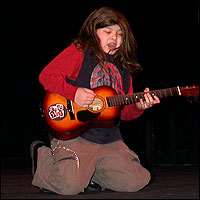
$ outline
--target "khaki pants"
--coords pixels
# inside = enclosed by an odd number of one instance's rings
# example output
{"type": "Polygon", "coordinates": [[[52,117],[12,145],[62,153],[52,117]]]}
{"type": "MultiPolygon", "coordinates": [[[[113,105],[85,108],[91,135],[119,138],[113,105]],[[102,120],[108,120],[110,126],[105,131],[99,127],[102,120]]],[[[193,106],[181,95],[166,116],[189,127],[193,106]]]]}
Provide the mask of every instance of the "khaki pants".
{"type": "Polygon", "coordinates": [[[80,137],[66,141],[58,141],[56,138],[51,141],[53,151],[53,156],[51,149],[44,146],[38,149],[38,156],[37,169],[32,182],[33,185],[38,187],[47,189],[56,193],[64,195],[74,195],[84,191],[84,190],[88,185],[91,179],[95,182],[102,186],[102,188],[110,189],[115,191],[124,192],[135,192],[141,189],[148,184],[150,177],[150,172],[141,166],[138,156],[125,145],[121,140],[108,144],[96,144],[88,141],[80,137]]]}

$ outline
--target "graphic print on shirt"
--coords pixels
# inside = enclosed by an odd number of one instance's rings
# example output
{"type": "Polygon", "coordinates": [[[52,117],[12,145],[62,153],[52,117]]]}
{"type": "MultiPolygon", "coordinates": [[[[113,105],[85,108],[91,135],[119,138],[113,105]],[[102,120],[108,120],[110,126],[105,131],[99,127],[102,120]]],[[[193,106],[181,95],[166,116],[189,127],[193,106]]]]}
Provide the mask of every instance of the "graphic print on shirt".
{"type": "Polygon", "coordinates": [[[122,83],[122,80],[121,75],[117,67],[111,63],[109,61],[106,66],[108,72],[107,72],[99,66],[99,64],[95,67],[93,71],[91,76],[90,85],[92,89],[100,86],[107,85],[105,86],[110,86],[115,89],[118,94],[124,94],[122,83]]]}

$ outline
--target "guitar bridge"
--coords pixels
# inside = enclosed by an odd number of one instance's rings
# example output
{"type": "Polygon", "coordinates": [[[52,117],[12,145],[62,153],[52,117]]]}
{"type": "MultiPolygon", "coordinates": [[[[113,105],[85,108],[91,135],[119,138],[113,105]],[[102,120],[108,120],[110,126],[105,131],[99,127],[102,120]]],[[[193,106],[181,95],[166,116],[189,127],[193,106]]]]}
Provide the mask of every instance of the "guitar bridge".
{"type": "Polygon", "coordinates": [[[75,118],[73,106],[71,101],[69,100],[67,100],[67,111],[69,112],[70,118],[71,120],[75,120],[75,118]]]}
{"type": "Polygon", "coordinates": [[[99,116],[101,114],[99,113],[93,113],[87,110],[85,110],[77,112],[77,117],[79,121],[83,121],[82,122],[91,120],[99,116]]]}

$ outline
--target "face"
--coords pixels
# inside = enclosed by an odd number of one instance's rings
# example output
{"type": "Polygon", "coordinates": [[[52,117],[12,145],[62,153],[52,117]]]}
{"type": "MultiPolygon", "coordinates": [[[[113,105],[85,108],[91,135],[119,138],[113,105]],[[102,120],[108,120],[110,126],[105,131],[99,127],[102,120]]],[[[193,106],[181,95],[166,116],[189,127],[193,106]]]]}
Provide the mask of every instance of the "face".
{"type": "Polygon", "coordinates": [[[97,29],[97,34],[100,39],[101,43],[101,46],[104,52],[113,55],[117,52],[117,47],[118,49],[121,45],[123,40],[122,31],[119,25],[116,24],[116,25],[109,26],[102,28],[97,29]]]}

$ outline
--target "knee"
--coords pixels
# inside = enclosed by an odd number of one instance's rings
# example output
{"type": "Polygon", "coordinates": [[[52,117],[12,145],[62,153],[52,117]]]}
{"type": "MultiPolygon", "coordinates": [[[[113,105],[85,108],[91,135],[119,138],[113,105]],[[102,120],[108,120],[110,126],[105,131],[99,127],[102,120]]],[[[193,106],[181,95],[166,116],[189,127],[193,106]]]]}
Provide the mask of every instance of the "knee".
{"type": "Polygon", "coordinates": [[[123,180],[120,184],[116,185],[116,184],[111,188],[114,190],[120,192],[136,192],[144,188],[149,182],[151,178],[151,176],[148,170],[144,169],[145,170],[141,173],[134,174],[136,173],[130,174],[125,178],[123,180]]]}
{"type": "Polygon", "coordinates": [[[150,181],[151,177],[151,176],[148,170],[144,169],[146,170],[141,174],[138,174],[137,177],[132,177],[132,180],[130,180],[129,185],[130,186],[126,189],[129,190],[126,192],[136,192],[142,189],[146,186],[147,186],[150,181]]]}

